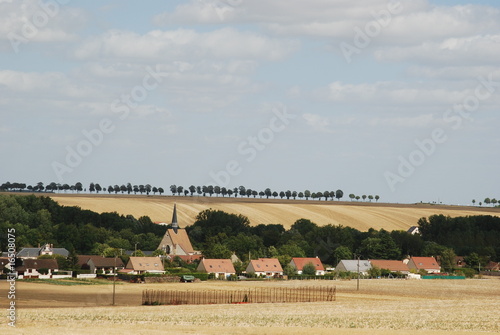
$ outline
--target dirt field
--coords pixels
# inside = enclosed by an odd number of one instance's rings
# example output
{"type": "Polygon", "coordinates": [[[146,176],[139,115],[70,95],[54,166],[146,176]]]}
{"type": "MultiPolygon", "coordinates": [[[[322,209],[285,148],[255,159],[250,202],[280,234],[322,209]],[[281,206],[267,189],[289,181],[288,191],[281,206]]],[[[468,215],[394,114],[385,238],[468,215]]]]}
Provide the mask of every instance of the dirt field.
{"type": "MultiPolygon", "coordinates": [[[[360,280],[360,291],[356,291],[356,281],[296,281],[274,282],[214,282],[166,284],[122,284],[116,286],[116,306],[110,306],[112,297],[112,285],[70,286],[17,282],[18,323],[13,333],[4,320],[0,326],[0,333],[29,334],[33,333],[54,334],[164,334],[304,334],[451,334],[500,333],[500,279],[487,279],[456,280],[360,280]],[[193,290],[230,289],[278,286],[296,287],[302,285],[337,286],[337,301],[333,302],[290,304],[205,305],[199,306],[140,306],[142,289],[188,289],[193,290]]],[[[6,296],[6,289],[3,285],[0,291],[2,297],[6,296]]],[[[4,310],[6,300],[2,298],[0,306],[4,310]]]]}
{"type": "Polygon", "coordinates": [[[243,215],[249,218],[252,225],[263,224],[281,224],[286,228],[290,227],[297,219],[306,218],[320,225],[330,224],[348,226],[364,231],[370,228],[391,230],[406,230],[410,227],[417,224],[418,219],[435,214],[443,214],[453,217],[471,215],[493,215],[500,216],[500,208],[490,208],[426,205],[427,204],[409,205],[397,204],[319,201],[258,199],[236,198],[148,196],[118,195],[70,195],[58,194],[51,197],[62,205],[73,206],[78,206],[98,212],[111,212],[115,211],[121,214],[132,214],[137,218],[144,215],[148,216],[155,222],[171,222],[173,203],[177,203],[179,224],[183,227],[193,223],[197,214],[201,211],[210,208],[243,215]]]}

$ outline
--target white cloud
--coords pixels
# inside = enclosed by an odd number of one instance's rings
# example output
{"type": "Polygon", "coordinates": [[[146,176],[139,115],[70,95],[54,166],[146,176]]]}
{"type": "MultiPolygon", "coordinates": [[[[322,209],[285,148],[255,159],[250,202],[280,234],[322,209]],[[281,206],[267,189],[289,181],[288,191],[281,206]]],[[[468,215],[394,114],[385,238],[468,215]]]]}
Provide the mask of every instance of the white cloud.
{"type": "Polygon", "coordinates": [[[326,99],[338,103],[353,105],[368,106],[372,108],[401,108],[410,109],[420,106],[431,106],[436,107],[449,105],[459,103],[466,97],[474,94],[474,91],[480,83],[475,77],[474,80],[459,82],[448,83],[442,82],[418,82],[414,83],[408,82],[381,82],[358,84],[346,84],[338,81],[332,83],[324,90],[319,95],[326,99]]]}
{"type": "Polygon", "coordinates": [[[40,42],[59,42],[77,40],[77,31],[81,29],[87,20],[87,15],[83,10],[63,5],[58,1],[19,0],[10,2],[0,2],[0,40],[5,50],[7,45],[17,49],[11,44],[19,44],[19,46],[33,41],[40,42]]]}
{"type": "Polygon", "coordinates": [[[500,35],[478,35],[476,36],[457,38],[450,38],[439,41],[425,41],[418,45],[393,47],[377,50],[375,54],[376,59],[380,61],[389,61],[396,62],[411,61],[419,63],[434,64],[500,64],[500,59],[498,56],[500,53],[500,35]]]}
{"type": "Polygon", "coordinates": [[[328,118],[317,114],[309,113],[305,113],[301,116],[306,120],[307,125],[311,127],[314,131],[323,132],[328,132],[326,133],[332,132],[330,128],[329,129],[330,123],[330,122],[328,118]]]}
{"type": "Polygon", "coordinates": [[[221,60],[233,58],[243,60],[266,60],[275,61],[283,59],[296,49],[298,45],[296,41],[271,38],[264,35],[251,32],[243,32],[230,28],[224,28],[209,32],[199,32],[188,29],[180,29],[165,31],[157,30],[141,35],[133,32],[114,30],[91,38],[77,48],[74,55],[81,60],[118,60],[167,62],[172,61],[200,59],[204,58],[221,60]]]}

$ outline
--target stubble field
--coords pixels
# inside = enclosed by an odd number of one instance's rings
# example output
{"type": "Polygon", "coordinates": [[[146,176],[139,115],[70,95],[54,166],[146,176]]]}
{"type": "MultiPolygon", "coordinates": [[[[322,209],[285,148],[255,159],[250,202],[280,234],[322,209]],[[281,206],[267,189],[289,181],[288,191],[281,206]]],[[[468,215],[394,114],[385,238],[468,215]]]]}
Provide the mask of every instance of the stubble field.
{"type": "MultiPolygon", "coordinates": [[[[1,334],[8,329],[18,334],[29,334],[42,332],[46,334],[166,334],[304,334],[459,334],[500,333],[500,278],[459,280],[360,280],[360,290],[356,291],[356,281],[219,282],[152,284],[121,284],[116,286],[116,306],[110,306],[112,299],[112,285],[66,286],[37,283],[18,282],[17,291],[18,322],[15,329],[8,328],[5,322],[0,327],[1,334]],[[143,289],[211,290],[236,289],[260,287],[295,287],[312,285],[337,286],[337,300],[332,302],[289,304],[191,305],[167,306],[140,306],[143,289]]],[[[2,288],[0,295],[5,296],[6,292],[2,288]]],[[[7,306],[2,301],[2,309],[7,306]]]]}
{"type": "Polygon", "coordinates": [[[155,222],[171,222],[173,206],[176,202],[179,224],[184,227],[193,223],[197,214],[202,211],[210,208],[243,215],[248,217],[252,225],[263,224],[281,224],[287,229],[297,220],[303,218],[309,219],[321,226],[329,224],[348,226],[355,228],[361,231],[366,231],[370,228],[391,230],[405,230],[417,224],[418,219],[435,214],[444,214],[452,217],[472,215],[491,215],[500,216],[500,208],[487,208],[460,206],[450,206],[419,204],[408,205],[361,202],[314,201],[241,198],[146,196],[122,195],[73,195],[55,194],[50,197],[62,205],[71,206],[77,206],[98,212],[117,212],[124,215],[130,214],[137,218],[141,216],[147,215],[155,222]]]}

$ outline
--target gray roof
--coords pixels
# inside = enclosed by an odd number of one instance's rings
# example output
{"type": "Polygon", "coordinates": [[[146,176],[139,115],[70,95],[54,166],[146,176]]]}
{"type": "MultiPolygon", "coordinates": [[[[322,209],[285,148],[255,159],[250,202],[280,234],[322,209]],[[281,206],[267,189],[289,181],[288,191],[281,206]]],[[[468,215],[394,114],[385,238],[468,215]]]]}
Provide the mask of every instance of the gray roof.
{"type": "MultiPolygon", "coordinates": [[[[16,257],[20,258],[35,257],[35,258],[39,256],[40,256],[41,252],[44,248],[24,248],[20,251],[19,251],[16,257]]],[[[55,254],[60,255],[64,257],[68,257],[69,256],[69,252],[67,249],[63,248],[50,248],[50,249],[54,255],[55,254]]]]}
{"type": "MultiPolygon", "coordinates": [[[[347,271],[353,272],[357,272],[358,270],[358,260],[341,260],[337,266],[337,267],[342,263],[346,270],[347,271]]],[[[371,269],[371,263],[367,260],[359,260],[359,271],[362,272],[366,272],[371,269]]]]}

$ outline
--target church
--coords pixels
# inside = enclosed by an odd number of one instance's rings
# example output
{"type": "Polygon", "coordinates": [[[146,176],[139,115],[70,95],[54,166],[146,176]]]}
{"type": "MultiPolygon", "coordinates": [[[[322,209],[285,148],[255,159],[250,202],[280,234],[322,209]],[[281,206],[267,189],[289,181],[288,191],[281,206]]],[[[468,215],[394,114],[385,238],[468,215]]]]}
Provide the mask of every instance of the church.
{"type": "Polygon", "coordinates": [[[177,219],[177,215],[176,204],[174,204],[173,215],[172,219],[171,228],[167,230],[157,249],[163,250],[166,255],[173,256],[199,255],[201,253],[199,251],[195,251],[193,248],[188,235],[185,229],[179,228],[177,219]]]}

